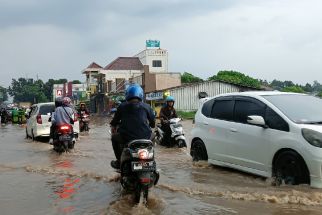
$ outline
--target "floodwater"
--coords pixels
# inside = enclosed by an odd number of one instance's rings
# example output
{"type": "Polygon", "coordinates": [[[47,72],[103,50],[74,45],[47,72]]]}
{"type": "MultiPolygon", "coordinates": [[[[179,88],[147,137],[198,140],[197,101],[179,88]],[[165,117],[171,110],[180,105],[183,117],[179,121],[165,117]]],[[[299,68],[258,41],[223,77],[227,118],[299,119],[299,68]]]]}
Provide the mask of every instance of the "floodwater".
{"type": "MultiPolygon", "coordinates": [[[[93,118],[90,126],[92,130],[87,134],[81,134],[74,151],[60,155],[54,152],[46,140],[33,141],[25,138],[25,127],[17,125],[1,125],[0,130],[0,215],[31,214],[169,214],[292,214],[300,214],[315,215],[322,214],[322,189],[313,189],[307,186],[285,186],[275,187],[271,185],[271,180],[243,173],[229,169],[211,166],[204,162],[193,163],[187,149],[172,149],[156,146],[156,159],[160,175],[159,184],[150,191],[147,207],[133,204],[133,196],[122,191],[119,181],[119,175],[111,168],[109,163],[114,158],[108,128],[108,118],[93,118]]],[[[188,137],[192,126],[191,121],[182,121],[188,137]]]]}

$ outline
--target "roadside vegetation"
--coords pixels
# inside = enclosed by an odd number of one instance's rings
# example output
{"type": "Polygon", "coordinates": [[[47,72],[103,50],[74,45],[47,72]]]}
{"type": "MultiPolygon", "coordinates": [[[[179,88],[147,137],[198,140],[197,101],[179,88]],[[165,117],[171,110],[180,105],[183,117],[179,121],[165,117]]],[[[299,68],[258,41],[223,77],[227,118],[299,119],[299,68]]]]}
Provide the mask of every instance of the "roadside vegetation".
{"type": "Polygon", "coordinates": [[[179,118],[188,119],[194,119],[196,112],[197,111],[184,112],[186,111],[177,111],[177,114],[179,118]]]}
{"type": "MultiPolygon", "coordinates": [[[[247,87],[250,87],[258,89],[276,90],[286,92],[305,93],[314,95],[322,98],[322,85],[318,81],[314,81],[313,84],[307,83],[304,85],[296,84],[289,80],[283,81],[278,80],[274,79],[274,80],[270,82],[266,80],[257,79],[236,71],[229,71],[225,70],[223,71],[219,71],[217,74],[210,77],[206,80],[213,80],[222,81],[228,83],[235,84],[247,87]]],[[[182,74],[181,79],[182,83],[193,83],[205,81],[199,77],[195,76],[190,73],[186,72],[182,74]]]]}

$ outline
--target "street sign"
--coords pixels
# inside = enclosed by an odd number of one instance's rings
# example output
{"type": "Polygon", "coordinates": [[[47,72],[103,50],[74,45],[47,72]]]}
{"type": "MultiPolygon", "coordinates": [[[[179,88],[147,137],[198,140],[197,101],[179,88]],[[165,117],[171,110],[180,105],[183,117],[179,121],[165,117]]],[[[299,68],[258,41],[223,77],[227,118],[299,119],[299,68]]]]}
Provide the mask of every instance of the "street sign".
{"type": "Polygon", "coordinates": [[[152,101],[153,100],[162,100],[163,98],[163,92],[156,92],[152,93],[146,94],[146,100],[152,101]]]}
{"type": "Polygon", "coordinates": [[[56,93],[57,98],[58,97],[62,96],[62,90],[57,90],[56,93]]]}
{"type": "Polygon", "coordinates": [[[160,41],[158,40],[146,40],[146,47],[156,47],[160,48],[160,41]]]}

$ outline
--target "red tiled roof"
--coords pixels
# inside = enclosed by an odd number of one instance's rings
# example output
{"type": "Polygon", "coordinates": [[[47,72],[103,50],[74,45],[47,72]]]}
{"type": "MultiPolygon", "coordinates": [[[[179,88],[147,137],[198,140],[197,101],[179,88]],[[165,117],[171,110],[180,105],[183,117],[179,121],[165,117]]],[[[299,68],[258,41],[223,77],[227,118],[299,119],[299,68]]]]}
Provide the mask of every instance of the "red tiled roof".
{"type": "Polygon", "coordinates": [[[104,70],[143,70],[143,66],[141,62],[138,57],[119,57],[113,61],[104,68],[104,70]]]}
{"type": "Polygon", "coordinates": [[[94,62],[93,62],[86,68],[88,69],[92,68],[97,69],[99,69],[104,68],[102,67],[96,63],[94,62]]]}

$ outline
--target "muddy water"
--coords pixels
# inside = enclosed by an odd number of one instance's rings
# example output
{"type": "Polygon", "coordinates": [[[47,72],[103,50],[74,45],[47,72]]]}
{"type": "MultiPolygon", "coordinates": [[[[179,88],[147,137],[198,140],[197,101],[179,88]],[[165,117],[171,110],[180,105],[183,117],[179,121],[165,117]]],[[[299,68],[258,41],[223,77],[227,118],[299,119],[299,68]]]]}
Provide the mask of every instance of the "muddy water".
{"type": "MultiPolygon", "coordinates": [[[[107,119],[101,118],[92,120],[90,134],[82,134],[72,153],[59,155],[52,151],[51,146],[46,143],[47,140],[40,140],[35,142],[25,139],[25,128],[17,125],[0,126],[0,203],[1,215],[14,214],[313,214],[322,214],[322,190],[310,188],[306,186],[289,186],[273,187],[270,180],[227,169],[211,166],[204,162],[192,163],[188,150],[163,148],[159,146],[156,147],[157,164],[161,174],[159,184],[151,191],[147,207],[140,205],[135,205],[131,195],[122,191],[119,182],[119,177],[108,164],[114,157],[108,132],[107,119]]],[[[184,121],[183,125],[188,133],[192,126],[191,121],[184,121]]]]}

